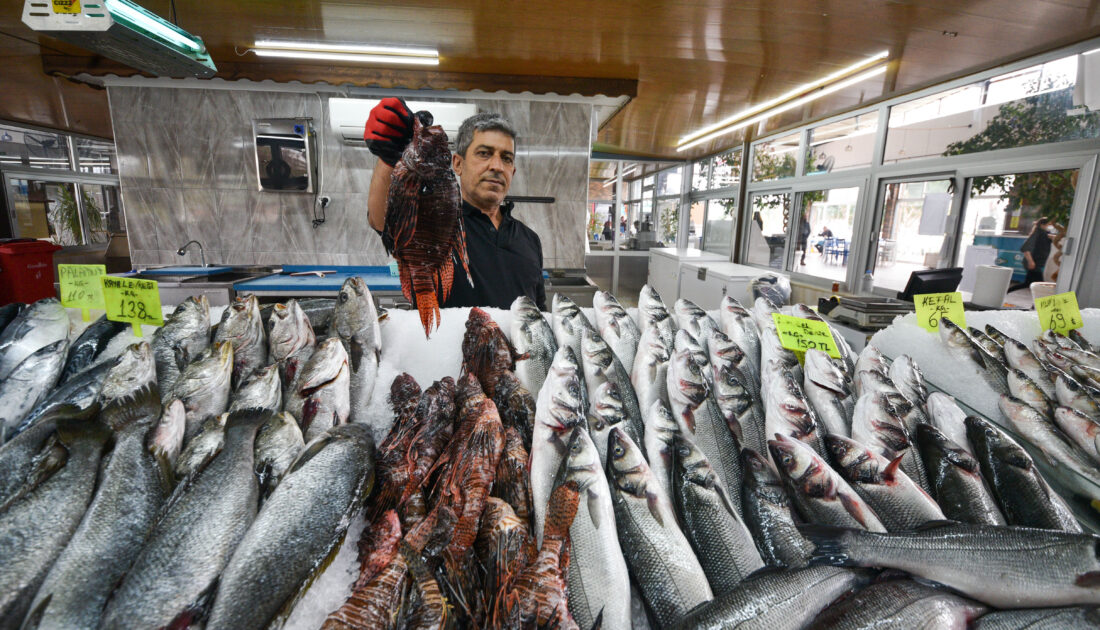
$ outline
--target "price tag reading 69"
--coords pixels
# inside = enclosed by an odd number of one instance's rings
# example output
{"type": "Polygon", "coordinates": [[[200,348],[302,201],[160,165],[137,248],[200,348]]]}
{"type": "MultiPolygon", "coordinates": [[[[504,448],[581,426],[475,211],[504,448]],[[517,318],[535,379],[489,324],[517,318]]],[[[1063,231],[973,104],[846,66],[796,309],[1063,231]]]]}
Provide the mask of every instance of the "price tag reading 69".
{"type": "Polygon", "coordinates": [[[135,336],[142,337],[141,324],[161,326],[163,322],[158,285],[155,281],[103,275],[102,280],[107,319],[114,321],[127,322],[132,324],[135,336]]]}
{"type": "Polygon", "coordinates": [[[1045,330],[1051,330],[1057,333],[1065,335],[1071,330],[1082,327],[1083,322],[1076,296],[1074,292],[1068,292],[1040,298],[1035,301],[1035,306],[1040,322],[1041,327],[1045,330]]]}
{"type": "Polygon", "coordinates": [[[820,321],[773,313],[779,338],[783,347],[801,354],[808,350],[813,349],[821,350],[834,358],[840,358],[840,353],[827,323],[820,321]]]}

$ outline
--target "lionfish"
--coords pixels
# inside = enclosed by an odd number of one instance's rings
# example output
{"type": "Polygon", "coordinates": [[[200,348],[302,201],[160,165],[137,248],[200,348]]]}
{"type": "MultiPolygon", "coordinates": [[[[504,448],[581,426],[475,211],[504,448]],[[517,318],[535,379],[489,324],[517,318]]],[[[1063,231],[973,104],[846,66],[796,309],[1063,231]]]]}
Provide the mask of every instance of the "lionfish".
{"type": "Polygon", "coordinates": [[[460,261],[471,284],[461,211],[459,187],[452,168],[448,139],[441,126],[432,126],[431,115],[421,111],[414,117],[413,138],[394,169],[388,195],[386,218],[382,238],[385,249],[397,260],[403,294],[418,310],[427,337],[440,322],[440,304],[446,301],[452,288],[455,260],[460,261]]]}

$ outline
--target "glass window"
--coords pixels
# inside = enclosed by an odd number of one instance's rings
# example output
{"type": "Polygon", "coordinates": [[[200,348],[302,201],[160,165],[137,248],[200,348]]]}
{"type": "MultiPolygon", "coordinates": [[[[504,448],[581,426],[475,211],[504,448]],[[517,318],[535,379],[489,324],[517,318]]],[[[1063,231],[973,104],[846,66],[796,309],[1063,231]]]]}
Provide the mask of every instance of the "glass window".
{"type": "Polygon", "coordinates": [[[848,258],[850,252],[855,213],[859,198],[859,187],[850,187],[804,192],[800,194],[800,210],[795,228],[795,253],[792,271],[840,281],[845,280],[848,258]]]}
{"type": "Polygon", "coordinates": [[[738,186],[741,178],[741,162],[742,150],[738,148],[715,156],[713,169],[710,178],[710,189],[716,189],[738,186]]]}
{"type": "Polygon", "coordinates": [[[798,132],[756,144],[753,153],[752,181],[763,181],[794,177],[796,173],[796,154],[800,141],[800,133],[798,132]]]}
{"type": "Polygon", "coordinates": [[[884,162],[889,163],[934,156],[955,155],[1095,137],[1100,136],[1100,113],[1070,114],[1077,72],[1077,56],[1070,56],[894,106],[890,112],[884,162]]]}
{"type": "Polygon", "coordinates": [[[658,240],[662,242],[667,247],[676,247],[679,222],[679,199],[671,199],[657,201],[657,220],[655,226],[657,233],[658,240]]]}
{"type": "Polygon", "coordinates": [[[708,179],[712,162],[712,158],[698,161],[693,164],[692,175],[692,191],[703,191],[707,189],[708,185],[708,179]]]}
{"type": "Polygon", "coordinates": [[[110,174],[117,173],[117,166],[115,154],[115,148],[113,144],[84,138],[74,138],[80,172],[103,174],[110,174]]]}
{"type": "Polygon", "coordinates": [[[12,203],[15,236],[21,238],[48,239],[58,245],[67,246],[83,244],[83,232],[75,196],[75,185],[71,183],[52,182],[32,179],[11,178],[9,192],[12,203]]]}
{"type": "Polygon", "coordinates": [[[748,227],[748,248],[746,259],[748,263],[782,269],[791,203],[791,196],[788,192],[780,194],[754,194],[750,201],[752,214],[748,227]]]}
{"type": "MultiPolygon", "coordinates": [[[[960,265],[966,270],[982,264],[993,264],[1013,268],[1012,289],[1026,289],[1029,283],[1026,260],[1020,249],[1041,217],[1052,220],[1055,233],[1049,237],[1052,246],[1046,259],[1033,261],[1037,265],[1030,281],[1056,281],[1061,260],[1061,240],[1064,235],[1064,226],[1068,225],[1078,179],[1077,169],[976,177],[970,180],[968,187],[970,191],[963,214],[962,236],[959,243],[960,265]]],[[[1030,292],[1022,291],[1009,299],[1010,303],[1030,307],[1030,292]]],[[[974,291],[974,279],[969,271],[965,271],[960,291],[974,291]]]]}
{"type": "Polygon", "coordinates": [[[118,203],[117,189],[112,186],[82,184],[78,186],[81,192],[84,213],[85,243],[104,243],[108,241],[111,232],[120,232],[120,209],[118,203]]]}
{"type": "Polygon", "coordinates": [[[657,196],[681,195],[681,187],[683,167],[678,166],[672,169],[660,172],[657,176],[656,191],[657,196]]]}
{"type": "Polygon", "coordinates": [[[731,249],[737,214],[737,196],[732,196],[727,198],[715,199],[707,201],[707,207],[704,233],[703,248],[707,251],[731,256],[731,249]]]}
{"type": "Polygon", "coordinates": [[[874,149],[875,136],[878,126],[878,111],[859,115],[815,128],[810,130],[806,158],[806,175],[871,166],[874,149]]]}
{"type": "Polygon", "coordinates": [[[641,198],[642,188],[640,179],[635,179],[632,181],[628,182],[627,186],[628,190],[628,195],[627,199],[632,200],[636,200],[641,198]]]}
{"type": "Polygon", "coordinates": [[[688,236],[688,248],[699,249],[703,241],[703,236],[705,224],[706,201],[697,201],[691,204],[689,213],[688,236]]]}
{"type": "Polygon", "coordinates": [[[873,264],[875,286],[902,291],[913,271],[941,267],[950,263],[951,253],[944,250],[945,235],[949,227],[949,212],[954,194],[949,191],[951,179],[886,184],[882,212],[881,227],[873,264]]]}
{"type": "Polygon", "coordinates": [[[19,165],[25,167],[63,169],[68,170],[72,168],[68,150],[66,136],[48,132],[28,130],[10,126],[0,125],[0,166],[6,164],[19,165]]]}

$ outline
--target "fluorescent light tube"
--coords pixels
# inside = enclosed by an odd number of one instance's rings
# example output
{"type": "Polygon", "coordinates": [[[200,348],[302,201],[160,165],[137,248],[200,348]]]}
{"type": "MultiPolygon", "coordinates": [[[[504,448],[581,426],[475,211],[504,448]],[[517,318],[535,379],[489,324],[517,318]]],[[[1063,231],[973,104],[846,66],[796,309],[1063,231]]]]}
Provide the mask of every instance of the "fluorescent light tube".
{"type": "Polygon", "coordinates": [[[412,57],[438,58],[438,50],[426,48],[351,44],[335,44],[319,42],[305,42],[264,40],[254,43],[254,49],[263,49],[286,50],[328,53],[350,53],[412,57]]]}
{"type": "Polygon", "coordinates": [[[783,112],[788,111],[812,101],[856,84],[884,73],[888,67],[884,65],[877,68],[858,74],[847,79],[827,86],[817,91],[774,107],[757,115],[728,126],[720,128],[677,147],[677,151],[680,152],[751,125],[783,112]]]}
{"type": "Polygon", "coordinates": [[[328,53],[304,51],[254,49],[253,51],[257,56],[308,59],[334,61],[343,61],[365,63],[379,63],[425,65],[438,65],[438,58],[420,57],[404,57],[392,55],[380,55],[345,53],[328,53]]]}
{"type": "Polygon", "coordinates": [[[874,55],[817,80],[802,85],[776,98],[752,107],[711,125],[680,138],[678,144],[683,145],[757,113],[771,108],[811,90],[822,86],[837,80],[887,58],[890,51],[882,51],[874,55]]]}
{"type": "Polygon", "coordinates": [[[112,15],[116,14],[120,17],[137,27],[145,30],[167,41],[194,52],[203,52],[205,48],[201,42],[189,37],[154,15],[123,0],[105,0],[105,6],[112,15]]]}

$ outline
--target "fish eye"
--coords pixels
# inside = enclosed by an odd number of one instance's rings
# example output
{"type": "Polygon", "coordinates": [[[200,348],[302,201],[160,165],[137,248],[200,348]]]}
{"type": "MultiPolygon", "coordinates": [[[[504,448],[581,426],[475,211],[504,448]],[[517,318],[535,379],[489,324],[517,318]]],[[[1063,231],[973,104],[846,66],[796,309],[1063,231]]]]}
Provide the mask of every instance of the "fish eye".
{"type": "Polygon", "coordinates": [[[622,457],[625,452],[624,448],[620,445],[616,444],[613,449],[613,453],[616,458],[622,457]]]}
{"type": "Polygon", "coordinates": [[[344,291],[340,291],[339,298],[340,302],[344,303],[348,302],[350,298],[348,294],[344,291]]]}

